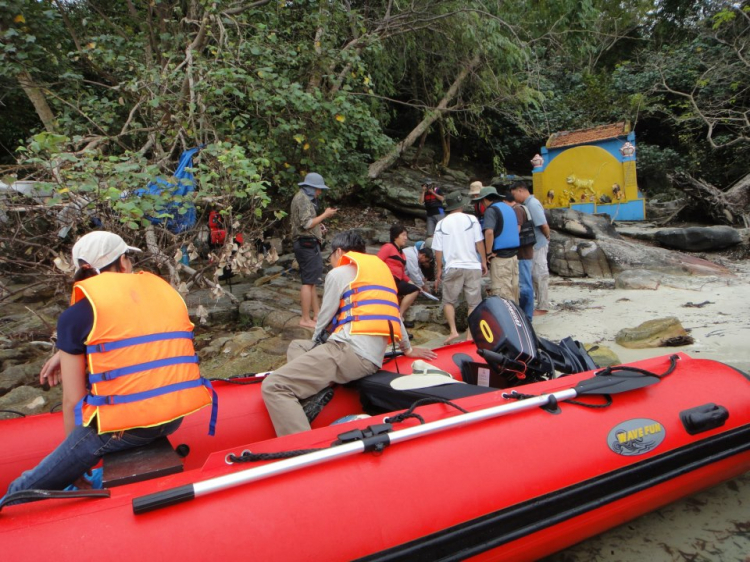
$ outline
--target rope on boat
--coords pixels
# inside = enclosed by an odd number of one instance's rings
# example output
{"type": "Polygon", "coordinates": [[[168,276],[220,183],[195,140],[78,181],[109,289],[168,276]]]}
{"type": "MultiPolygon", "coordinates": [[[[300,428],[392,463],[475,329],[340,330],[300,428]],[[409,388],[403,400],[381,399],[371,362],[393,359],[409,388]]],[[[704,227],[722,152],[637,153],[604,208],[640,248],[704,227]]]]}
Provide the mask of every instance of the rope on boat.
{"type": "Polygon", "coordinates": [[[239,456],[232,454],[227,455],[226,460],[232,463],[239,463],[254,462],[285,459],[325,450],[331,447],[326,447],[324,448],[317,448],[285,451],[269,453],[253,453],[249,451],[243,451],[241,455],[239,456]]]}
{"type": "Polygon", "coordinates": [[[441,403],[452,407],[465,414],[469,413],[468,411],[454,403],[446,399],[436,398],[424,398],[414,402],[409,409],[395,416],[383,419],[385,423],[399,423],[410,418],[415,418],[422,424],[426,423],[424,419],[421,415],[414,413],[414,411],[417,407],[430,404],[441,403]]]}
{"type": "Polygon", "coordinates": [[[11,414],[21,417],[26,417],[26,414],[22,412],[16,410],[8,409],[0,409],[0,413],[4,413],[11,414]]]}

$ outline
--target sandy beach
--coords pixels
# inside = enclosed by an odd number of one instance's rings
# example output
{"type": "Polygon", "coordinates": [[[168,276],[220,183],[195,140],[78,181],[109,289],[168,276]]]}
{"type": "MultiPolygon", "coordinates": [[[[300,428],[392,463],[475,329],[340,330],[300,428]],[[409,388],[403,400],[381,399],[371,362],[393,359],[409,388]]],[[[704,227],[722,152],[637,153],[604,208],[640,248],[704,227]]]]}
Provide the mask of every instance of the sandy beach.
{"type": "MultiPolygon", "coordinates": [[[[735,276],[727,278],[687,278],[670,281],[673,286],[662,285],[657,290],[618,290],[611,280],[576,280],[551,278],[550,297],[555,307],[548,314],[534,318],[534,327],[539,336],[555,341],[570,335],[585,344],[593,343],[609,347],[624,362],[681,351],[698,358],[709,358],[723,362],[750,373],[750,301],[750,268],[745,264],[732,264],[735,276]],[[614,343],[618,330],[637,326],[646,320],[676,316],[695,341],[691,346],[644,349],[627,349],[614,343]]],[[[641,562],[645,560],[657,562],[686,561],[700,562],[718,561],[747,562],[750,558],[750,472],[743,476],[675,503],[588,540],[548,558],[548,562],[597,561],[641,562]]]]}
{"type": "Polygon", "coordinates": [[[570,279],[552,278],[550,286],[550,297],[556,307],[546,315],[534,317],[533,325],[539,336],[555,341],[570,335],[585,344],[593,343],[610,347],[624,363],[677,351],[682,351],[696,357],[718,360],[750,373],[750,267],[743,264],[732,277],[718,278],[703,278],[697,277],[671,278],[667,281],[681,287],[662,285],[657,290],[627,290],[615,289],[613,280],[570,279]],[[622,328],[633,328],[646,321],[675,316],[696,341],[691,345],[680,347],[641,349],[629,349],[615,344],[615,336],[622,328]]]}

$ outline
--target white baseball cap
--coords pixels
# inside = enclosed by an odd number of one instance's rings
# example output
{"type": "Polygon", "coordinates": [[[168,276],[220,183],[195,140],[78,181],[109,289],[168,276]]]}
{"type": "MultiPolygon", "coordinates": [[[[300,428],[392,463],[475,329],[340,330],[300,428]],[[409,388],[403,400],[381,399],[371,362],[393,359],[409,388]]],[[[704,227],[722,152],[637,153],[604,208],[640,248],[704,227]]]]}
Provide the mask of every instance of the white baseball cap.
{"type": "Polygon", "coordinates": [[[80,259],[98,271],[102,268],[112,263],[117,259],[128,251],[142,252],[139,248],[134,247],[127,245],[123,239],[118,235],[114,233],[105,231],[96,231],[87,234],[80,238],[75,244],[72,251],[73,263],[77,272],[81,267],[80,259]]]}

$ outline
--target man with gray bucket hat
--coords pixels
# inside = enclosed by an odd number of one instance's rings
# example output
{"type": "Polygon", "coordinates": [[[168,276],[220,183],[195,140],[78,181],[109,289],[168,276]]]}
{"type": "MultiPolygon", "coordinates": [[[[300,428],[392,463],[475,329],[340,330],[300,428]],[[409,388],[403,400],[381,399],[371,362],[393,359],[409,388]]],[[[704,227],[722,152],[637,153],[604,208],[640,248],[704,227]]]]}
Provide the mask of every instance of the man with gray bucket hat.
{"type": "Polygon", "coordinates": [[[329,189],[321,175],[313,172],[307,174],[303,182],[299,182],[300,189],[293,199],[291,205],[291,232],[295,257],[298,263],[303,285],[300,290],[301,312],[300,326],[314,329],[319,310],[319,299],[315,288],[322,275],[323,269],[323,262],[321,250],[325,228],[322,222],[336,214],[337,208],[327,208],[321,214],[317,215],[318,198],[323,191],[329,189]]]}
{"type": "Polygon", "coordinates": [[[512,197],[509,191],[498,192],[495,187],[483,187],[473,201],[481,201],[485,207],[483,231],[485,239],[485,251],[489,265],[492,296],[499,296],[518,303],[519,281],[517,254],[520,244],[519,237],[520,228],[518,214],[521,210],[516,211],[511,203],[512,197]]]}

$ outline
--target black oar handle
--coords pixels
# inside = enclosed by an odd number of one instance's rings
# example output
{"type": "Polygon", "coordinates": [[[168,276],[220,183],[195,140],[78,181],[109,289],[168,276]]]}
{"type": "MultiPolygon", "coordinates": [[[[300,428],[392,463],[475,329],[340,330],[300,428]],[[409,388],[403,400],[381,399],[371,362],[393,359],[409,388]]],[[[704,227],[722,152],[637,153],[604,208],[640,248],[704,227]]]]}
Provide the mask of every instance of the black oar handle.
{"type": "Polygon", "coordinates": [[[194,499],[195,493],[193,484],[186,485],[159,492],[150,494],[133,499],[132,503],[134,514],[140,514],[194,499]]]}

